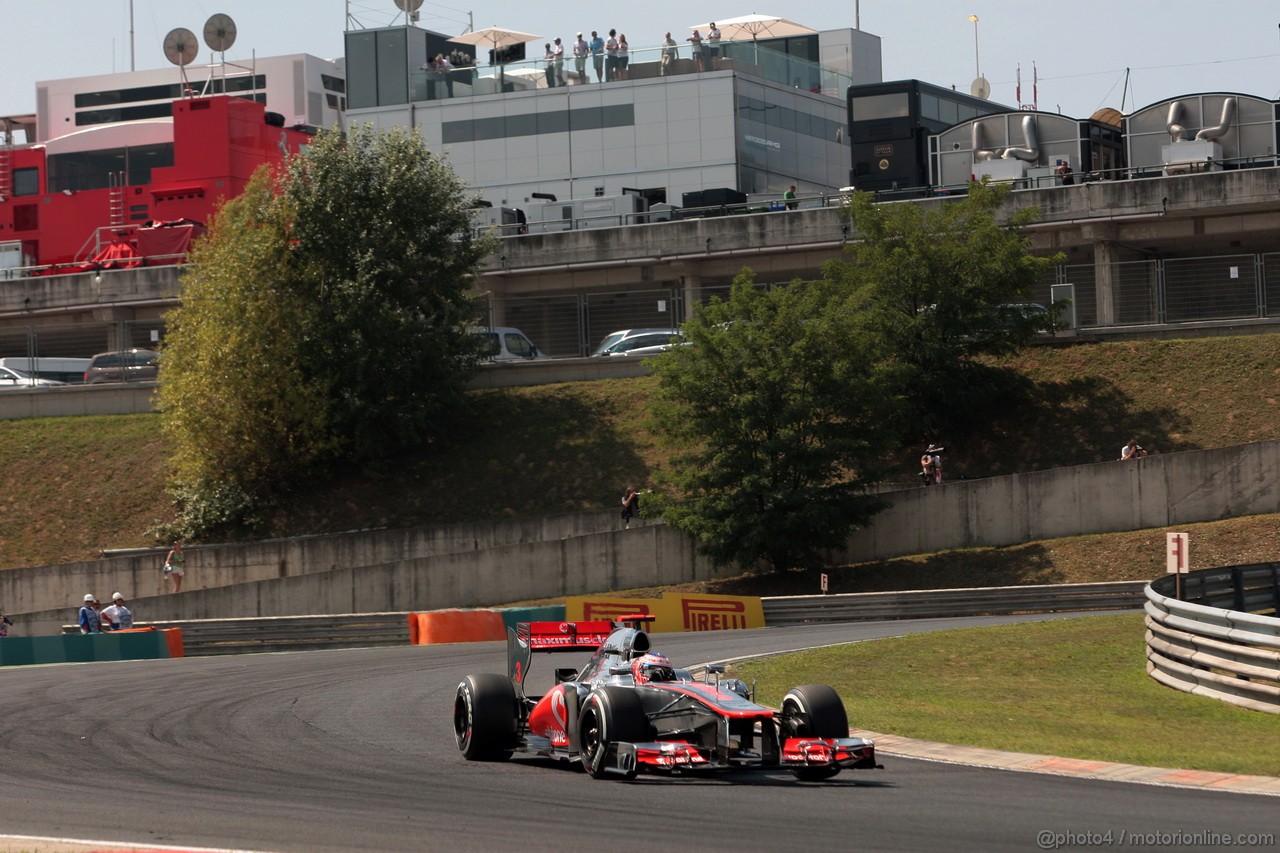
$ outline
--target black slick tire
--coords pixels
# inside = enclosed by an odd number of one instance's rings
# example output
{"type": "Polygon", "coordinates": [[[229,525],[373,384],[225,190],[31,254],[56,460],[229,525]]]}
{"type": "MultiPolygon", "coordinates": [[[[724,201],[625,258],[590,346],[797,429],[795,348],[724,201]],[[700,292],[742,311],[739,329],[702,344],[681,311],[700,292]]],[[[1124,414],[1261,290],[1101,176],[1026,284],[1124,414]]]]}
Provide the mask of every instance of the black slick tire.
{"type": "Polygon", "coordinates": [[[453,712],[455,740],[464,758],[475,761],[503,761],[510,758],[516,744],[517,718],[517,702],[514,688],[509,679],[499,674],[466,675],[457,688],[453,712]]]}
{"type": "Polygon", "coordinates": [[[587,697],[579,714],[579,725],[582,763],[588,774],[594,778],[634,779],[638,771],[634,768],[625,774],[607,773],[604,768],[608,744],[616,742],[643,742],[651,739],[649,723],[640,698],[633,690],[615,686],[603,686],[595,690],[587,697]]]}
{"type": "MultiPolygon", "coordinates": [[[[849,731],[846,711],[837,693],[827,685],[810,684],[795,687],[785,695],[782,704],[784,720],[783,737],[842,738],[848,737],[849,731]]],[[[802,781],[818,781],[830,778],[839,773],[840,767],[804,767],[791,769],[792,774],[802,781]]]]}

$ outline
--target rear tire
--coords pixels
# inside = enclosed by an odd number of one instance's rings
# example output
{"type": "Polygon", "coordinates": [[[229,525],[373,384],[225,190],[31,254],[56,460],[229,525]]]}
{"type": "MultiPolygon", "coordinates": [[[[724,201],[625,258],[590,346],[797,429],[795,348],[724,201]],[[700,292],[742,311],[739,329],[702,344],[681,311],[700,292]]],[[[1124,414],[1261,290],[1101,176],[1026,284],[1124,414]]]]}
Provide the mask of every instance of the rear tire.
{"type": "MultiPolygon", "coordinates": [[[[849,736],[847,713],[837,693],[830,686],[813,684],[795,687],[784,696],[782,707],[784,719],[784,737],[845,738],[849,736]]],[[[791,768],[791,772],[801,781],[819,781],[831,778],[838,774],[841,768],[837,766],[791,768]]]]}
{"type": "Polygon", "coordinates": [[[480,761],[504,761],[510,758],[516,745],[517,719],[517,701],[514,687],[506,676],[495,674],[467,675],[457,687],[453,714],[455,739],[459,749],[467,760],[480,761]]]}
{"type": "Polygon", "coordinates": [[[638,767],[624,774],[606,773],[604,766],[609,742],[643,742],[651,740],[649,723],[640,698],[635,691],[617,686],[605,686],[597,689],[588,696],[579,714],[580,743],[582,763],[588,774],[594,778],[612,777],[630,780],[636,778],[638,767]]]}

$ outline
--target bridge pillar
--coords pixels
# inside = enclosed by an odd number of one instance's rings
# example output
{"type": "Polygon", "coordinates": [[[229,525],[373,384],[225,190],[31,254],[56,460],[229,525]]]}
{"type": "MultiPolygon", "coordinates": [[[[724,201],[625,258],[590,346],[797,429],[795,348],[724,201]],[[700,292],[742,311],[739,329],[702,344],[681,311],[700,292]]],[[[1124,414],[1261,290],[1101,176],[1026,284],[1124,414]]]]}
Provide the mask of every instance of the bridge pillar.
{"type": "Polygon", "coordinates": [[[1085,235],[1093,240],[1095,282],[1096,322],[1097,326],[1111,326],[1115,324],[1114,278],[1113,274],[1118,257],[1119,247],[1115,241],[1115,227],[1097,228],[1086,230],[1085,235]]]}

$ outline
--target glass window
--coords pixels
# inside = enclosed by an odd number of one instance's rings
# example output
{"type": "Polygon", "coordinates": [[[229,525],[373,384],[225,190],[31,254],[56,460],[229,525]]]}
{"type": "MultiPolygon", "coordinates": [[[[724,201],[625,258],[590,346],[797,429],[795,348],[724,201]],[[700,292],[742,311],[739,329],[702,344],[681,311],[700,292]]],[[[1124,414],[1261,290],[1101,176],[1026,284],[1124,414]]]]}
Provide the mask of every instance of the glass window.
{"type": "Polygon", "coordinates": [[[560,133],[569,131],[569,116],[567,110],[558,110],[553,112],[537,113],[537,130],[538,134],[551,133],[560,133]]]}
{"type": "Polygon", "coordinates": [[[378,105],[401,104],[408,103],[408,45],[404,30],[397,28],[378,31],[376,60],[377,80],[376,84],[378,105]]]}
{"type": "Polygon", "coordinates": [[[37,195],[39,191],[39,170],[33,167],[13,169],[13,192],[15,196],[24,196],[37,195]]]}
{"type": "Polygon", "coordinates": [[[353,108],[377,106],[377,55],[375,35],[373,32],[346,32],[346,68],[349,105],[353,108]]]}
{"type": "Polygon", "coordinates": [[[909,101],[907,93],[889,93],[889,94],[865,96],[851,99],[851,108],[854,121],[861,121],[892,118],[904,118],[909,116],[909,101]]]}
{"type": "Polygon", "coordinates": [[[506,333],[505,338],[506,347],[509,352],[520,357],[529,358],[533,357],[534,353],[529,341],[522,334],[506,333]]]}
{"type": "Polygon", "coordinates": [[[959,103],[947,99],[940,99],[940,104],[939,119],[946,124],[951,125],[958,123],[959,119],[959,103]]]}
{"type": "Polygon", "coordinates": [[[939,99],[935,96],[924,94],[920,95],[920,113],[922,119],[937,120],[940,118],[939,111],[939,99]]]}

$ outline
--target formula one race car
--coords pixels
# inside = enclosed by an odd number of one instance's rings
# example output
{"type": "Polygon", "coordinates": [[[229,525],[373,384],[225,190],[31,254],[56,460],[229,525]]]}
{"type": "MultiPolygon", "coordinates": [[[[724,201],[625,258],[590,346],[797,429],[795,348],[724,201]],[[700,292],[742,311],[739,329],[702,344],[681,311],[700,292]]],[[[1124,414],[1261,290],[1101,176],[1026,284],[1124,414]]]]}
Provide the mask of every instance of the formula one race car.
{"type": "Polygon", "coordinates": [[[516,753],[580,762],[591,777],[634,778],[639,771],[688,773],[735,768],[788,768],[798,779],[813,781],[831,778],[844,768],[877,768],[872,740],[850,737],[845,708],[834,690],[824,685],[804,685],[787,692],[778,711],[752,702],[752,689],[737,679],[720,679],[724,665],[710,665],[703,680],[695,680],[687,671],[676,669],[664,655],[653,652],[644,626],[653,616],[628,616],[617,622],[602,621],[521,623],[508,631],[509,675],[467,675],[458,686],[454,706],[454,729],[457,746],[467,760],[503,761],[516,753]],[[524,689],[533,651],[578,652],[596,650],[582,670],[556,669],[554,687],[543,696],[527,696],[524,689]]]}

